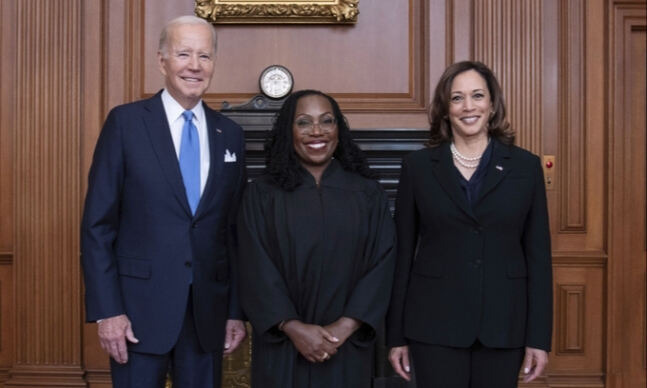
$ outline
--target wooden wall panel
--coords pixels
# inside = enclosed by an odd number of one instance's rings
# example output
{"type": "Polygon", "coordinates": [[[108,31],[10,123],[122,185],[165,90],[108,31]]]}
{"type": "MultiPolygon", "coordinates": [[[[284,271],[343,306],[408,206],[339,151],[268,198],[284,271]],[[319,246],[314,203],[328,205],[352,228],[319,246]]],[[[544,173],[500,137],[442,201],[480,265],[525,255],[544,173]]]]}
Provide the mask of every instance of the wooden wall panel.
{"type": "Polygon", "coordinates": [[[604,289],[605,282],[604,261],[574,256],[576,257],[560,257],[554,260],[554,316],[553,351],[550,355],[549,371],[547,380],[548,386],[604,387],[604,289]]]}
{"type": "Polygon", "coordinates": [[[558,158],[560,162],[558,168],[560,192],[559,201],[559,232],[584,233],[586,229],[585,217],[586,207],[585,173],[586,149],[586,125],[587,105],[582,103],[582,96],[586,96],[586,33],[585,29],[586,17],[586,0],[561,0],[559,6],[559,12],[560,18],[558,28],[561,39],[560,51],[559,86],[559,94],[561,103],[559,108],[559,145],[558,158]]]}
{"type": "Polygon", "coordinates": [[[9,380],[4,386],[37,385],[54,382],[67,385],[83,385],[81,364],[80,309],[80,277],[78,260],[79,200],[79,170],[81,21],[81,1],[52,2],[45,0],[16,2],[13,21],[16,31],[16,87],[14,94],[16,105],[13,127],[18,129],[13,134],[15,192],[20,194],[14,198],[15,220],[15,242],[13,267],[14,287],[14,327],[16,346],[9,380]]]}
{"type": "Polygon", "coordinates": [[[647,36],[647,7],[644,1],[609,1],[608,23],[610,27],[609,50],[609,104],[608,109],[609,141],[609,262],[607,358],[608,386],[615,388],[643,387],[647,385],[646,373],[647,365],[646,325],[647,249],[647,189],[645,180],[647,175],[647,120],[645,110],[647,103],[646,79],[647,61],[645,56],[647,36]]]}
{"type": "Polygon", "coordinates": [[[560,336],[556,339],[557,345],[556,352],[561,354],[568,353],[584,353],[584,336],[586,329],[585,303],[586,291],[586,284],[557,284],[557,297],[556,309],[558,312],[558,318],[557,325],[560,336]]]}
{"type": "Polygon", "coordinates": [[[446,12],[445,49],[447,62],[446,65],[463,60],[469,60],[473,59],[474,41],[474,19],[473,15],[474,9],[474,0],[448,0],[445,2],[446,12]]]}
{"type": "Polygon", "coordinates": [[[542,1],[494,0],[474,1],[473,12],[474,23],[473,42],[473,58],[487,64],[499,78],[507,104],[507,115],[513,127],[517,132],[517,144],[538,154],[542,153],[542,70],[542,1]]]}
{"type": "Polygon", "coordinates": [[[557,80],[549,86],[556,93],[555,104],[551,107],[556,117],[554,134],[549,136],[545,144],[556,157],[555,167],[556,171],[555,188],[549,195],[551,202],[551,224],[554,250],[560,252],[580,252],[594,257],[605,256],[604,223],[604,196],[598,193],[603,193],[605,182],[604,99],[600,97],[606,93],[604,86],[604,63],[599,55],[604,49],[604,31],[598,27],[604,23],[604,1],[559,0],[551,9],[550,18],[554,18],[557,34],[557,80]]]}

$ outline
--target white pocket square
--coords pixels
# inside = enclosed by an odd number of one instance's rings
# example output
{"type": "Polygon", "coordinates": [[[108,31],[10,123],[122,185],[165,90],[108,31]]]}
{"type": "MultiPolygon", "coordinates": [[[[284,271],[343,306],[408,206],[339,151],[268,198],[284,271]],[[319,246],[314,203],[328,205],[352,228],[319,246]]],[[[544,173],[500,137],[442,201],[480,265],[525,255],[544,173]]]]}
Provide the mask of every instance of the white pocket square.
{"type": "Polygon", "coordinates": [[[224,162],[227,163],[231,162],[235,162],[237,161],[235,151],[234,153],[230,153],[230,152],[227,148],[224,157],[224,162]]]}

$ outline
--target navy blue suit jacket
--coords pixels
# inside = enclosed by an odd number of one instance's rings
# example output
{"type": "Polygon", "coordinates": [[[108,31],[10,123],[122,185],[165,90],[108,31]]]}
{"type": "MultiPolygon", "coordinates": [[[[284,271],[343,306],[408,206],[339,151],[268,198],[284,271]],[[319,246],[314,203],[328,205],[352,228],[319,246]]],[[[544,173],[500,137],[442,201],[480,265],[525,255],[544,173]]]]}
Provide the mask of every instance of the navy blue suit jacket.
{"type": "Polygon", "coordinates": [[[126,313],[140,343],[131,345],[131,350],[162,355],[170,350],[177,339],[184,319],[190,286],[192,282],[194,314],[198,336],[204,351],[222,351],[226,318],[242,318],[236,295],[235,228],[233,224],[239,199],[246,180],[244,170],[244,139],[242,129],[232,121],[204,105],[210,146],[210,169],[207,182],[195,215],[191,214],[161,97],[160,92],[152,98],[116,107],[109,113],[97,143],[90,172],[81,233],[82,262],[85,280],[87,322],[126,313]],[[224,154],[236,154],[236,162],[225,161],[224,154]]]}
{"type": "Polygon", "coordinates": [[[391,346],[405,345],[409,340],[452,347],[469,347],[477,339],[486,346],[496,348],[514,348],[527,346],[550,351],[552,330],[552,281],[551,250],[546,195],[541,165],[538,157],[518,147],[505,145],[493,139],[493,153],[479,195],[471,207],[461,188],[448,143],[410,153],[403,161],[395,213],[398,242],[398,255],[391,304],[387,319],[387,343],[391,346]]]}

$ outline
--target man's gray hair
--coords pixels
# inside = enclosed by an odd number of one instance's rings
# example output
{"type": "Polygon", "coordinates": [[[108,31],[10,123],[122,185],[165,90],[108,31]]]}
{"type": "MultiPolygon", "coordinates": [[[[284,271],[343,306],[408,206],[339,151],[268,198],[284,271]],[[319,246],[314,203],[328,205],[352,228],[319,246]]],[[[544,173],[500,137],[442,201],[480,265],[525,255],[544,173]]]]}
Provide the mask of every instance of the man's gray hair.
{"type": "Polygon", "coordinates": [[[210,23],[203,19],[193,15],[184,15],[170,20],[165,26],[161,32],[159,41],[158,50],[165,58],[167,55],[168,35],[172,28],[183,25],[204,25],[210,28],[212,35],[214,56],[217,48],[217,35],[215,29],[210,23]]]}

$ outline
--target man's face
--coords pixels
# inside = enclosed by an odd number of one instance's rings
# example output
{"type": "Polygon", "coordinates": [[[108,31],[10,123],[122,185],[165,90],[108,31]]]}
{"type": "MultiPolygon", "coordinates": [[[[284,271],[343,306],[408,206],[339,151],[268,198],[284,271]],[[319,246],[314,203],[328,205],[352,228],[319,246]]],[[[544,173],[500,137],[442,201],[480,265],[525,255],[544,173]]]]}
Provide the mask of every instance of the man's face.
{"type": "Polygon", "coordinates": [[[215,55],[213,38],[210,26],[202,25],[188,25],[173,26],[168,32],[168,38],[165,52],[158,52],[158,58],[161,72],[165,77],[165,83],[168,91],[186,110],[194,107],[207,89],[213,76],[215,55]]]}

